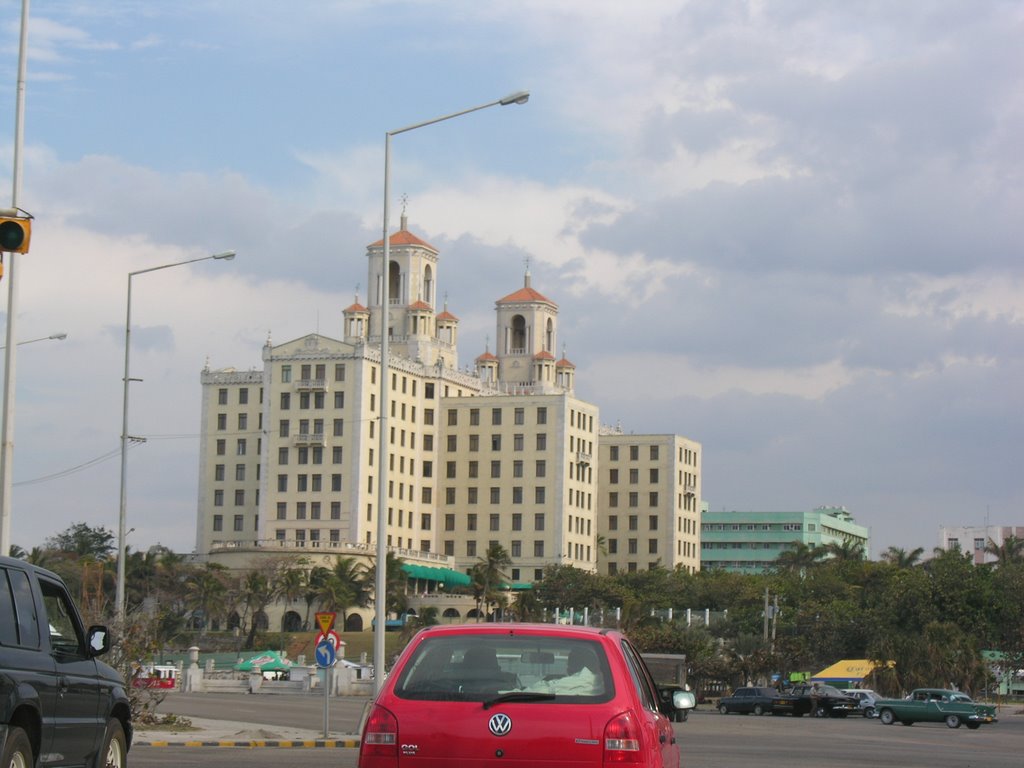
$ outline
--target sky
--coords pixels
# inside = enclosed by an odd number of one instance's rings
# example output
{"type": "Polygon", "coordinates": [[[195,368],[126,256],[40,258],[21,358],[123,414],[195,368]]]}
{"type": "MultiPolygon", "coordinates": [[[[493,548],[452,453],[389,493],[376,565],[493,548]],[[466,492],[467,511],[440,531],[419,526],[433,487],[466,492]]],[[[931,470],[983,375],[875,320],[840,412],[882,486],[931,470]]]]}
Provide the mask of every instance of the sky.
{"type": "MultiPolygon", "coordinates": [[[[28,549],[76,522],[117,531],[127,273],[234,249],[233,262],[208,260],[133,278],[130,433],[147,438],[128,452],[128,546],[194,548],[202,368],[261,368],[261,348],[315,332],[341,337],[343,308],[366,295],[366,246],[382,236],[384,133],[529,90],[527,105],[492,108],[394,137],[391,157],[392,223],[396,227],[404,196],[410,229],[442,252],[437,284],[460,323],[460,365],[470,365],[495,337],[494,301],[521,287],[527,267],[534,287],[559,305],[559,345],[577,367],[576,395],[600,407],[601,421],[632,433],[679,433],[703,445],[703,497],[712,510],[799,511],[840,504],[870,530],[872,557],[891,547],[933,549],[940,525],[1024,525],[1024,6],[1019,0],[834,0],[517,0],[337,0],[173,2],[55,0],[30,7],[20,206],[34,216],[31,251],[17,258],[16,339],[28,341],[66,331],[67,337],[17,347],[11,525],[13,543],[28,549]]],[[[20,1],[0,0],[0,199],[12,189],[20,1]]],[[[0,320],[9,321],[8,277],[0,281],[0,320]]]]}

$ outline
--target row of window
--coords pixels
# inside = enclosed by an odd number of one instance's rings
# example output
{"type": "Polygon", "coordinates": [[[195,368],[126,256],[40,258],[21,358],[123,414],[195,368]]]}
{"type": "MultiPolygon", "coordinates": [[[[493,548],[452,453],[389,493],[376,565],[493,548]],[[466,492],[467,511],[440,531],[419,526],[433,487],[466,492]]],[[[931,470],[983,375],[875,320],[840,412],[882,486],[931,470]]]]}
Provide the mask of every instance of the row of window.
{"type": "MultiPolygon", "coordinates": [[[[627,530],[639,530],[639,515],[631,515],[627,516],[627,530]]],[[[659,529],[659,515],[648,515],[648,530],[654,531],[659,529]]],[[[608,518],[608,530],[615,531],[619,529],[619,517],[616,515],[610,515],[608,518]]]]}
{"type": "MultiPolygon", "coordinates": [[[[465,544],[465,557],[478,557],[482,552],[486,551],[486,547],[480,547],[476,540],[467,540],[465,544]]],[[[523,557],[523,542],[519,540],[512,540],[509,544],[508,551],[510,558],[516,558],[523,557]]],[[[532,557],[541,558],[545,557],[545,540],[533,540],[532,545],[532,557]]],[[[442,542],[443,555],[456,557],[456,541],[448,539],[442,542]]]]}
{"type": "MultiPolygon", "coordinates": [[[[648,483],[655,484],[659,482],[659,472],[658,468],[650,468],[648,472],[648,483]]],[[[628,480],[629,484],[638,484],[640,471],[636,468],[629,469],[628,480]]],[[[611,468],[609,471],[609,484],[619,484],[619,468],[611,468]]]]}
{"type": "MultiPolygon", "coordinates": [[[[504,407],[494,407],[490,409],[490,425],[499,427],[502,423],[504,407]]],[[[525,407],[517,407],[512,408],[513,425],[526,425],[525,407]]],[[[535,424],[542,425],[547,424],[547,408],[539,405],[535,410],[535,424]]],[[[481,422],[481,408],[469,408],[469,426],[478,426],[481,422]]],[[[447,410],[447,426],[458,426],[460,409],[451,408],[447,410]]]]}
{"type": "MultiPolygon", "coordinates": [[[[628,493],[627,501],[630,508],[635,508],[639,506],[640,493],[634,491],[628,493]]],[[[659,492],[651,490],[648,494],[648,507],[657,507],[660,502],[659,492]]],[[[616,508],[620,506],[619,492],[609,492],[609,507],[616,508]]]]}
{"type": "MultiPolygon", "coordinates": [[[[738,531],[742,530],[753,531],[767,531],[772,530],[795,531],[801,531],[803,527],[801,523],[772,523],[722,524],[718,523],[710,524],[706,523],[701,525],[702,531],[738,531]]],[[[813,526],[809,529],[813,530],[813,526]]]]}
{"type": "MultiPolygon", "coordinates": [[[[639,540],[636,538],[630,538],[625,541],[625,554],[638,554],[639,540]]],[[[614,538],[609,538],[606,543],[608,555],[611,556],[619,554],[619,540],[614,538]]],[[[658,539],[653,538],[648,540],[647,544],[648,548],[648,554],[658,554],[658,539]]]]}

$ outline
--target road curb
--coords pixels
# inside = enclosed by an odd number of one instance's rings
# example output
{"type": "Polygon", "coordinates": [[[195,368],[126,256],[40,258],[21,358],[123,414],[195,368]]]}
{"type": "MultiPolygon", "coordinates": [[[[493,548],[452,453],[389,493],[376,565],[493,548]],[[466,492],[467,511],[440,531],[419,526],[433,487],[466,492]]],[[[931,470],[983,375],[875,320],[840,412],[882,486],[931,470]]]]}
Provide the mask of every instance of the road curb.
{"type": "Polygon", "coordinates": [[[300,739],[288,740],[284,739],[274,740],[191,740],[179,741],[159,740],[137,741],[132,744],[133,748],[140,747],[205,747],[228,748],[296,748],[300,749],[317,748],[358,748],[360,743],[358,738],[344,738],[340,739],[314,739],[310,740],[300,739]]]}

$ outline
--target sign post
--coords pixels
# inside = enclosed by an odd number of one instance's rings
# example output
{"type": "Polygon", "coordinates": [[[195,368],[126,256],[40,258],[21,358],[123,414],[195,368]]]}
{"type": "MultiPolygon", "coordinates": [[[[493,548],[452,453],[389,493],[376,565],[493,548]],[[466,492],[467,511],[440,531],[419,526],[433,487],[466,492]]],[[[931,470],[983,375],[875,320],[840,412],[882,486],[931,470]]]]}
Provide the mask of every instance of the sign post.
{"type": "Polygon", "coordinates": [[[338,637],[333,630],[336,613],[332,612],[317,612],[316,619],[321,629],[321,633],[318,637],[315,652],[316,664],[324,670],[324,707],[323,734],[325,742],[329,737],[329,699],[333,680],[332,671],[337,659],[337,646],[334,639],[338,637]]]}

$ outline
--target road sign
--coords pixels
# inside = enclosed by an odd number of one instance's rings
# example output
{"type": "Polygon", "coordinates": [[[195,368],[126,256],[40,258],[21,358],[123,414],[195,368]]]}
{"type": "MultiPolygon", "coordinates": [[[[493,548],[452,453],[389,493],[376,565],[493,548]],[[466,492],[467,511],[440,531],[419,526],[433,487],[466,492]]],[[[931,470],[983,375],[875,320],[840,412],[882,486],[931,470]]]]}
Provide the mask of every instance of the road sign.
{"type": "Polygon", "coordinates": [[[333,644],[336,652],[342,647],[343,643],[338,633],[333,630],[330,630],[325,633],[318,634],[315,640],[315,645],[318,645],[322,642],[327,641],[333,644]]]}
{"type": "Polygon", "coordinates": [[[337,613],[333,612],[317,612],[315,616],[323,634],[328,634],[333,629],[337,613]]]}
{"type": "Polygon", "coordinates": [[[324,639],[317,643],[315,650],[315,658],[318,667],[326,669],[332,667],[337,661],[335,644],[329,639],[324,639]]]}

